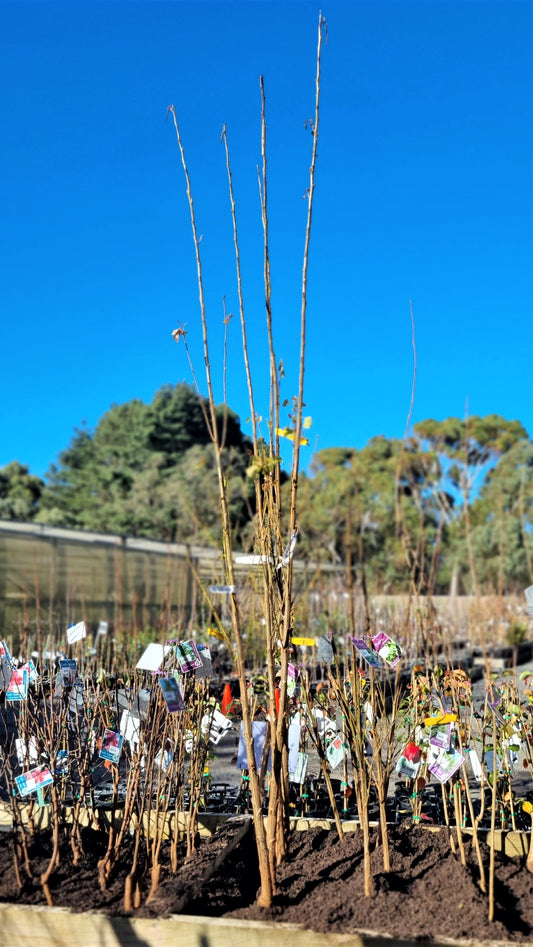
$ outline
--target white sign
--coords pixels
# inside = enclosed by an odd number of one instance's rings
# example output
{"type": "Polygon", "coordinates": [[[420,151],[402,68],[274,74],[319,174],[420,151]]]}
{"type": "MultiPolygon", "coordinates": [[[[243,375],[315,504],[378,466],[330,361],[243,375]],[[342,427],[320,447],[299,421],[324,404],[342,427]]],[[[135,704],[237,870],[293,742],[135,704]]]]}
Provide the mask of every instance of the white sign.
{"type": "Polygon", "coordinates": [[[66,635],[68,644],[72,644],[85,638],[86,636],[86,630],[85,623],[82,621],[75,624],[71,624],[67,629],[66,635]]]}
{"type": "Polygon", "coordinates": [[[137,663],[136,668],[142,670],[155,671],[159,670],[167,653],[171,650],[170,646],[166,646],[156,643],[150,643],[137,663]]]}

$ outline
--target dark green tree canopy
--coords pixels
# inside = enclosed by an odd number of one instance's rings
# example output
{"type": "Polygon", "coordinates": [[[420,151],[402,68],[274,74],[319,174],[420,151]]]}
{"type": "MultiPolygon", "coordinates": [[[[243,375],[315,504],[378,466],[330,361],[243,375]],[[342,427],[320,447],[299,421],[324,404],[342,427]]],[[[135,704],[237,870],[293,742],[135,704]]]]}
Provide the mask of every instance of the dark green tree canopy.
{"type": "MultiPolygon", "coordinates": [[[[211,502],[216,476],[211,459],[211,444],[205,417],[206,402],[189,386],[181,384],[175,386],[167,385],[158,391],[149,405],[137,400],[113,406],[102,417],[93,433],[84,429],[76,431],[69,447],[59,455],[59,464],[51,466],[37,517],[38,521],[83,528],[172,539],[193,536],[207,542],[214,524],[211,502]],[[190,475],[190,451],[196,452],[195,475],[190,475]],[[196,490],[195,503],[186,504],[184,494],[194,492],[191,481],[196,490]],[[203,511],[198,509],[198,496],[206,497],[203,511]],[[203,485],[205,480],[212,482],[210,489],[203,485]]],[[[240,529],[249,518],[250,486],[245,477],[250,442],[241,430],[238,416],[224,405],[217,408],[217,421],[225,446],[224,462],[228,468],[228,475],[236,478],[242,487],[234,505],[236,528],[240,529]]],[[[215,501],[215,518],[219,509],[215,501]]]]}
{"type": "MultiPolygon", "coordinates": [[[[503,592],[533,583],[533,444],[521,423],[493,414],[484,417],[428,419],[415,424],[412,436],[402,440],[378,435],[361,448],[333,447],[318,451],[307,472],[300,473],[298,555],[305,560],[336,565],[355,580],[379,592],[406,591],[414,583],[420,592],[472,591],[474,569],[478,589],[503,592]]],[[[220,535],[220,511],[214,454],[205,413],[207,404],[188,384],[162,386],[149,405],[137,399],[109,408],[92,431],[78,428],[43,482],[15,460],[0,472],[0,518],[28,520],[88,529],[218,546],[220,535]]],[[[235,544],[248,547],[254,532],[255,490],[251,440],[243,434],[238,416],[223,404],[215,410],[219,437],[224,446],[223,465],[228,485],[235,544]]],[[[288,489],[281,474],[282,491],[288,489]]]]}
{"type": "Polygon", "coordinates": [[[33,519],[38,509],[40,500],[44,485],[41,479],[29,473],[29,469],[15,460],[0,470],[0,518],[21,521],[27,521],[33,519]]]}

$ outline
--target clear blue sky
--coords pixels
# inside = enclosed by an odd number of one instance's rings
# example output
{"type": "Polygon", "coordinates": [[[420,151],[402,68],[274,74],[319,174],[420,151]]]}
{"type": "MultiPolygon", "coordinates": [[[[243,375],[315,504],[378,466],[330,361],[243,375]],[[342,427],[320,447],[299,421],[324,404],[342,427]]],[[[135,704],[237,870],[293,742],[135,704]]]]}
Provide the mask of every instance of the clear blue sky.
{"type": "Polygon", "coordinates": [[[301,460],[306,464],[314,446],[364,445],[372,435],[403,436],[411,395],[412,359],[409,299],[414,303],[419,372],[413,418],[463,416],[468,396],[470,414],[500,413],[533,429],[532,202],[532,3],[519,2],[216,2],[19,2],[0,3],[0,78],[2,94],[0,307],[2,312],[0,467],[16,458],[42,476],[84,420],[91,429],[111,404],[136,397],[149,401],[160,384],[190,379],[183,349],[172,341],[171,330],[183,321],[200,376],[202,367],[196,274],[184,184],[173,127],[164,121],[167,105],[175,104],[189,166],[202,245],[212,356],[220,383],[223,295],[231,313],[227,400],[245,423],[249,413],[241,359],[232,234],[220,128],[227,124],[240,230],[245,295],[259,412],[267,413],[267,358],[262,278],[262,245],[256,167],[260,157],[259,75],[264,76],[267,99],[271,249],[276,356],[285,362],[284,398],[296,393],[302,257],[311,138],[303,123],[313,114],[317,24],[320,5],[329,27],[323,52],[321,120],[309,278],[306,413],[312,415],[311,445],[301,460]]]}

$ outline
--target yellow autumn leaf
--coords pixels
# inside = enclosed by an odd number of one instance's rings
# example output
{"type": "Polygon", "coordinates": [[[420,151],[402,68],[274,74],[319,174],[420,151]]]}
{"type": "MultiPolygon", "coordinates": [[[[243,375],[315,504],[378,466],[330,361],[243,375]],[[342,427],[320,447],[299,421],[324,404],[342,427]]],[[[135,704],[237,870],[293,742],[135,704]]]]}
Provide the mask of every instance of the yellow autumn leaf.
{"type": "MultiPolygon", "coordinates": [[[[283,428],[277,428],[276,432],[279,436],[284,437],[292,441],[296,440],[295,439],[295,431],[294,431],[287,427],[283,428]]],[[[309,440],[306,438],[300,438],[300,446],[304,446],[309,444],[309,440]]]]}
{"type": "Polygon", "coordinates": [[[227,640],[227,636],[214,627],[208,627],[207,630],[208,634],[213,637],[223,641],[227,640]]]}

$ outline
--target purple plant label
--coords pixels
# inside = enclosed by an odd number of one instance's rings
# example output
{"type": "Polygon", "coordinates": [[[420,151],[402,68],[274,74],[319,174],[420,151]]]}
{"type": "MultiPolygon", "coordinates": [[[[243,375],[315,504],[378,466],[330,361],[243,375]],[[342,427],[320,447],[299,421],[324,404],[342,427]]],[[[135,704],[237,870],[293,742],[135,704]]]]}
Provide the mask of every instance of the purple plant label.
{"type": "Polygon", "coordinates": [[[399,645],[391,639],[383,631],[372,638],[373,645],[375,650],[379,655],[390,667],[394,667],[399,661],[402,654],[402,651],[399,645]]]}
{"type": "Polygon", "coordinates": [[[431,726],[429,743],[434,746],[449,751],[451,734],[451,724],[446,724],[432,727],[431,726]]]}
{"type": "Polygon", "coordinates": [[[202,666],[202,660],[200,657],[194,641],[191,640],[187,641],[180,641],[176,647],[176,654],[181,673],[186,673],[191,672],[202,666]]]}
{"type": "Polygon", "coordinates": [[[358,651],[371,667],[380,667],[381,663],[377,654],[372,649],[368,643],[368,639],[363,638],[359,638],[349,635],[348,636],[358,651]]]}
{"type": "Polygon", "coordinates": [[[172,677],[161,677],[158,682],[169,713],[173,713],[180,712],[185,710],[185,704],[176,678],[172,677]]]}
{"type": "Polygon", "coordinates": [[[461,766],[465,762],[463,756],[459,753],[455,751],[451,751],[441,750],[435,760],[429,765],[428,769],[435,777],[439,782],[444,783],[448,781],[461,766]]]}

